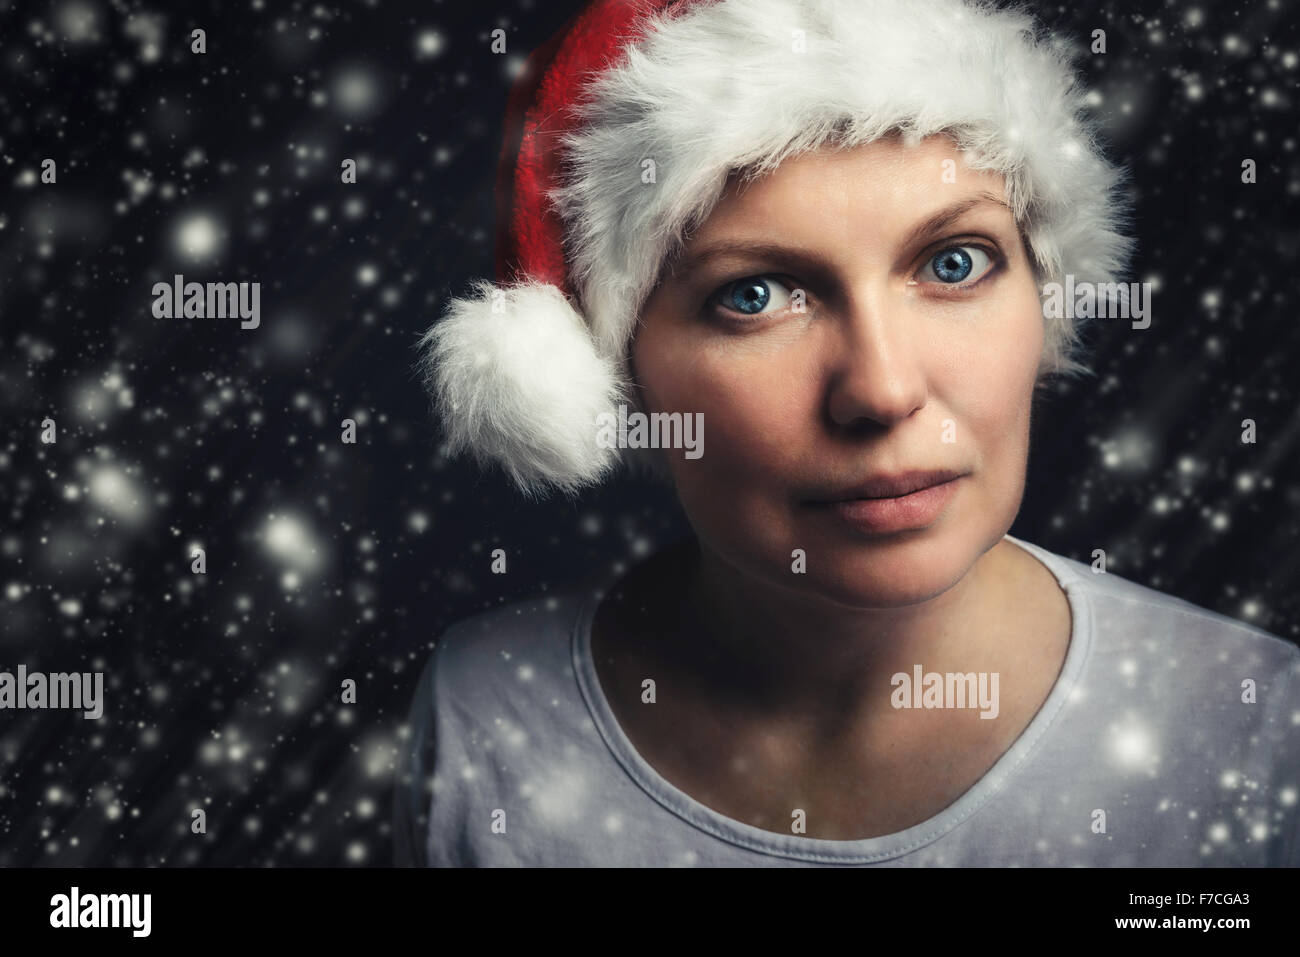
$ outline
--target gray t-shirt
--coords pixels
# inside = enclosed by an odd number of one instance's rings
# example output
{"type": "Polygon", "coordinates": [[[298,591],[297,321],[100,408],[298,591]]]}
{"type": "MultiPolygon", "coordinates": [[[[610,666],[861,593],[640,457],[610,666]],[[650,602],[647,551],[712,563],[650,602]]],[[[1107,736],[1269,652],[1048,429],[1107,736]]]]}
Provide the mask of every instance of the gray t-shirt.
{"type": "Polygon", "coordinates": [[[1297,866],[1300,862],[1300,649],[1269,633],[1008,536],[1049,567],[1067,594],[1073,617],[1071,640],[1061,673],[1042,707],[1012,746],[980,780],[940,813],[903,831],[862,840],[829,840],[767,831],[729,818],[677,789],[638,754],[619,726],[598,682],[589,646],[591,621],[604,589],[516,603],[458,622],[440,638],[425,668],[412,706],[406,763],[396,785],[394,823],[399,863],[434,866],[1297,866]]]}

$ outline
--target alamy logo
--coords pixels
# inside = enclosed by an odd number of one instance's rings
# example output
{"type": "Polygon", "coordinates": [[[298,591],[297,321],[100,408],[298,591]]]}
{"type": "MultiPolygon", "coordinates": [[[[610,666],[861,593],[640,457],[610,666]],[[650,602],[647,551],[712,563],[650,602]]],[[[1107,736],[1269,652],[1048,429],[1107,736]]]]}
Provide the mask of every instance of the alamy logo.
{"type": "Polygon", "coordinates": [[[981,708],[980,719],[995,719],[999,712],[999,673],[949,673],[923,672],[922,665],[916,664],[910,677],[905,671],[894,674],[890,681],[895,690],[891,694],[891,703],[894,708],[956,709],[981,708]]]}
{"type": "Polygon", "coordinates": [[[260,282],[210,282],[205,284],[197,282],[185,282],[182,274],[175,274],[173,283],[157,282],[152,289],[154,300],[152,311],[155,318],[241,318],[240,329],[256,329],[260,324],[260,282]]]}
{"type": "Polygon", "coordinates": [[[617,416],[611,412],[601,412],[596,417],[597,432],[596,440],[599,447],[604,449],[623,448],[685,448],[685,459],[699,459],[703,452],[703,413],[656,413],[629,412],[626,405],[620,403],[617,416]]]}
{"type": "Polygon", "coordinates": [[[103,672],[83,673],[58,673],[28,672],[25,666],[19,665],[16,674],[0,671],[0,709],[84,709],[83,718],[98,719],[103,715],[103,672]]]}
{"type": "Polygon", "coordinates": [[[1153,283],[1107,283],[1075,282],[1073,274],[1066,274],[1064,284],[1055,282],[1045,284],[1043,288],[1043,317],[1048,318],[1112,318],[1133,319],[1132,329],[1146,329],[1151,325],[1150,310],[1153,283]]]}
{"type": "Polygon", "coordinates": [[[73,886],[69,894],[56,894],[51,899],[50,926],[56,928],[131,928],[135,937],[148,937],[151,931],[151,894],[81,894],[77,886],[73,886]]]}

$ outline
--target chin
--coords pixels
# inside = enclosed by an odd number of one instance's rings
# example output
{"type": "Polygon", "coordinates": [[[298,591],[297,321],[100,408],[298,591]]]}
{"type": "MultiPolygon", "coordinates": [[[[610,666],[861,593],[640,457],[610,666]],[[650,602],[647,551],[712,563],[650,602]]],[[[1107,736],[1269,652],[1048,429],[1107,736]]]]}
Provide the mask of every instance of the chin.
{"type": "Polygon", "coordinates": [[[852,609],[864,610],[903,607],[931,600],[956,585],[985,552],[1002,536],[994,529],[943,521],[928,528],[872,538],[824,540],[810,550],[807,574],[786,576],[786,586],[808,597],[852,609]]]}
{"type": "Polygon", "coordinates": [[[849,561],[807,577],[807,581],[793,586],[802,591],[845,608],[862,610],[904,607],[933,599],[959,582],[977,556],[972,556],[968,563],[951,556],[942,563],[877,560],[857,562],[849,561]]]}

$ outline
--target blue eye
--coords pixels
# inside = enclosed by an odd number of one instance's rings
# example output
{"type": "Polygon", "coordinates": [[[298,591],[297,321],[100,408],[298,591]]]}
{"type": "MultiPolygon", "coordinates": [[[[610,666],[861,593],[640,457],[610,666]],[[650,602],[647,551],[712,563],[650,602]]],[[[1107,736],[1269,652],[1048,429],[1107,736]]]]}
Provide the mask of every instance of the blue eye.
{"type": "Polygon", "coordinates": [[[956,246],[941,250],[930,259],[921,272],[923,279],[927,278],[927,271],[933,280],[945,284],[954,284],[977,280],[985,274],[993,263],[988,253],[977,246],[956,246]]]}
{"type": "Polygon", "coordinates": [[[741,279],[727,284],[715,293],[717,303],[727,309],[746,315],[755,315],[760,313],[775,301],[778,310],[789,303],[790,291],[781,283],[770,277],[760,275],[741,279]]]}

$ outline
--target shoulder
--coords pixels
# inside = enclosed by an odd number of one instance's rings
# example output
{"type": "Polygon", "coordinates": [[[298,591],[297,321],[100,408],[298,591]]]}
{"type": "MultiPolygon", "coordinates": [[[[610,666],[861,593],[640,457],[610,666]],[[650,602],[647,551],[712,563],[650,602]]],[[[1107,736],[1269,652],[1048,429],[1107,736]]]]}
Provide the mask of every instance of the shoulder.
{"type": "Polygon", "coordinates": [[[1164,726],[1170,739],[1179,738],[1203,755],[1253,751],[1258,759],[1284,769],[1293,777],[1300,765],[1300,647],[1265,630],[1109,572],[1094,573],[1091,565],[1033,547],[1057,574],[1070,599],[1080,651],[1077,670],[1081,693],[1104,705],[1099,711],[1123,710],[1164,726]]]}
{"type": "Polygon", "coordinates": [[[1097,649],[1103,652],[1158,652],[1185,658],[1190,655],[1207,662],[1256,663],[1280,675],[1300,674],[1300,649],[1295,644],[1258,627],[1108,571],[1094,570],[1094,566],[1050,551],[1032,543],[1017,540],[1050,567],[1068,593],[1075,591],[1094,620],[1089,622],[1097,649]]]}
{"type": "Polygon", "coordinates": [[[1097,766],[1098,779],[1118,769],[1129,789],[1133,772],[1144,771],[1169,794],[1208,817],[1212,808],[1227,808],[1251,825],[1243,840],[1248,844],[1276,834],[1282,845],[1267,859],[1300,865],[1300,650],[1292,643],[1255,626],[1109,572],[1093,572],[1093,566],[1023,543],[1052,569],[1069,596],[1082,649],[1071,675],[1069,732],[1105,758],[1097,766]]]}
{"type": "Polygon", "coordinates": [[[512,602],[459,619],[445,629],[437,639],[417,685],[411,711],[412,724],[456,725],[455,732],[477,737],[480,729],[528,720],[531,702],[550,706],[558,699],[571,700],[573,683],[572,642],[575,630],[595,598],[587,589],[575,589],[548,596],[512,602]]]}
{"type": "Polygon", "coordinates": [[[585,591],[573,590],[553,595],[509,603],[460,619],[447,628],[437,640],[430,670],[438,673],[442,682],[463,677],[482,681],[492,676],[507,677],[525,683],[540,676],[537,669],[563,667],[568,663],[571,638],[588,598],[585,591]]]}
{"type": "Polygon", "coordinates": [[[562,719],[558,712],[571,710],[573,673],[570,661],[570,639],[584,609],[586,592],[572,591],[551,596],[510,603],[460,619],[442,631],[426,659],[411,700],[404,736],[402,774],[394,793],[395,858],[399,863],[440,866],[448,861],[447,848],[458,846],[448,835],[458,833],[463,816],[473,813],[475,772],[485,756],[501,748],[510,754],[527,744],[535,748],[546,740],[537,729],[562,719]]]}

